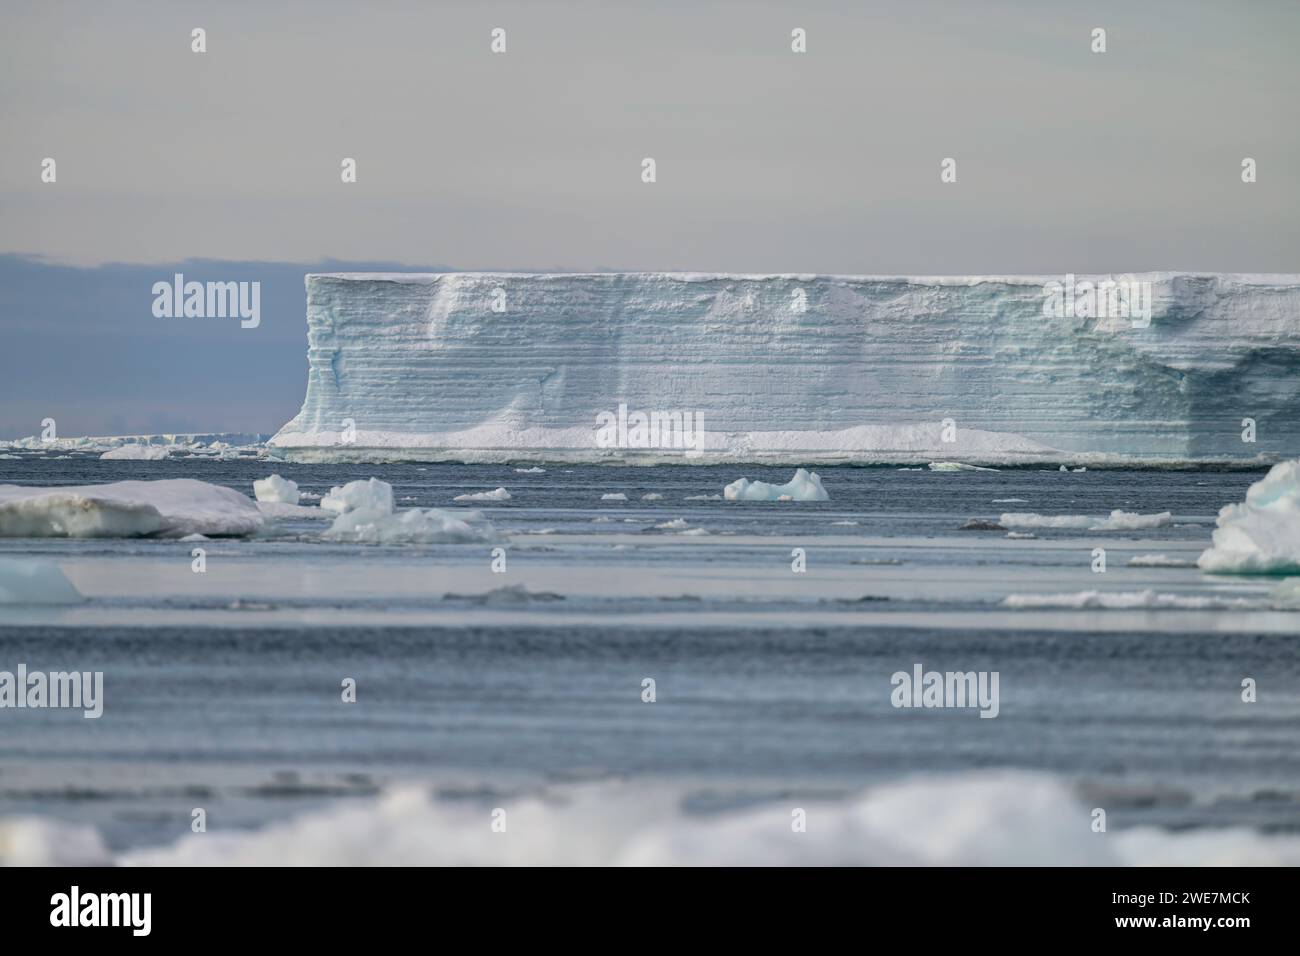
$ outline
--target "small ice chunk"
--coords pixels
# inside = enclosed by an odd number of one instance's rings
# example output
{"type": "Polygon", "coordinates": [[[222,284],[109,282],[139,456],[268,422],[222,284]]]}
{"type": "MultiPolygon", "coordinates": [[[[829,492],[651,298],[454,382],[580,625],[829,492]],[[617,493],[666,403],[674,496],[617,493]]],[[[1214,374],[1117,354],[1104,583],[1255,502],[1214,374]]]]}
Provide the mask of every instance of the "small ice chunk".
{"type": "Polygon", "coordinates": [[[662,500],[662,494],[651,492],[642,495],[640,500],[647,501],[662,500]]]}
{"type": "Polygon", "coordinates": [[[654,526],[657,530],[675,530],[688,528],[689,524],[684,518],[677,518],[659,524],[654,526]]]}
{"type": "Polygon", "coordinates": [[[546,469],[539,467],[531,467],[529,468],[518,468],[514,469],[515,473],[520,474],[542,474],[546,472],[546,469]]]}
{"type": "Polygon", "coordinates": [[[453,500],[459,502],[474,502],[507,501],[513,498],[505,487],[499,487],[494,490],[486,492],[472,493],[463,494],[456,496],[453,500]]]}
{"type": "Polygon", "coordinates": [[[376,514],[391,514],[394,509],[394,499],[391,485],[372,476],[367,480],[361,480],[350,482],[340,487],[335,485],[321,501],[320,508],[340,515],[356,510],[362,510],[376,514]]]}
{"type": "Polygon", "coordinates": [[[789,500],[798,501],[827,501],[829,497],[818,475],[799,467],[792,480],[783,485],[774,485],[761,481],[741,478],[727,485],[723,493],[726,500],[769,501],[789,500]]]}
{"type": "Polygon", "coordinates": [[[607,493],[602,495],[600,500],[605,501],[627,501],[627,495],[623,493],[607,493]]]}
{"type": "Polygon", "coordinates": [[[259,502],[271,502],[298,505],[300,494],[297,483],[283,478],[277,474],[272,474],[266,478],[255,480],[253,484],[255,498],[259,502]]]}

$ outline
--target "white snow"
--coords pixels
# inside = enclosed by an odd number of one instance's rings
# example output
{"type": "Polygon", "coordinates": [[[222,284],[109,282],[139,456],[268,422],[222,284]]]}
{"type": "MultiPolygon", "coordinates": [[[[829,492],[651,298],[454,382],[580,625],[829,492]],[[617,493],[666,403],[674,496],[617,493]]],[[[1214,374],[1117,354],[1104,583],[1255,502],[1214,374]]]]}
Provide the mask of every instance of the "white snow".
{"type": "Polygon", "coordinates": [[[0,605],[55,605],[76,604],[84,600],[82,596],[67,578],[58,565],[51,561],[37,558],[0,557],[0,605]]]}
{"type": "Polygon", "coordinates": [[[1144,530],[1166,526],[1172,521],[1172,515],[1169,511],[1156,514],[1137,514],[1116,509],[1106,518],[1077,515],[1064,515],[1052,516],[1033,513],[1003,513],[999,519],[999,524],[1009,528],[1036,528],[1081,529],[1097,531],[1144,530]]]}
{"type": "Polygon", "coordinates": [[[277,474],[273,474],[265,478],[254,481],[253,486],[256,500],[260,502],[272,502],[293,505],[297,505],[301,497],[297,483],[283,478],[277,474]]]}
{"type": "Polygon", "coordinates": [[[789,500],[796,501],[827,501],[829,497],[818,475],[799,467],[792,479],[784,485],[773,485],[759,480],[751,481],[745,478],[741,478],[727,485],[723,492],[725,500],[769,501],[789,500]]]}
{"type": "Polygon", "coordinates": [[[178,537],[196,533],[211,536],[242,536],[261,530],[264,521],[253,500],[231,489],[192,479],[169,479],[154,481],[125,481],[99,485],[48,487],[0,485],[0,537],[126,537],[149,536],[178,537]]]}
{"type": "Polygon", "coordinates": [[[1270,573],[1300,571],[1300,459],[1276,464],[1264,478],[1250,486],[1243,503],[1225,505],[1219,512],[1212,538],[1212,546],[1201,554],[1197,563],[1203,571],[1215,573],[1270,573]]]}
{"type": "Polygon", "coordinates": [[[512,496],[505,487],[499,487],[492,491],[475,493],[467,493],[456,496],[453,500],[460,502],[477,502],[506,501],[511,500],[512,496]]]}
{"type": "Polygon", "coordinates": [[[292,458],[358,458],[377,450],[394,457],[505,461],[647,459],[805,463],[840,461],[922,462],[941,458],[983,464],[1028,460],[1091,466],[1096,459],[1238,459],[1300,443],[1292,383],[1281,380],[1254,387],[1262,374],[1250,358],[1270,349],[1284,366],[1300,349],[1300,276],[1167,273],[1080,277],[1076,280],[1150,282],[1153,312],[1149,328],[1133,328],[1126,319],[1045,319],[1043,286],[1061,276],[879,276],[624,274],[339,274],[307,276],[308,385],[301,411],[271,441],[292,458]],[[687,460],[682,449],[599,448],[596,417],[622,404],[643,412],[699,413],[704,426],[703,455],[687,460]],[[1247,445],[1221,422],[1241,417],[1239,397],[1248,388],[1264,445],[1247,445]],[[519,325],[500,322],[490,306],[496,288],[526,307],[527,349],[519,349],[519,325]],[[352,445],[338,442],[347,417],[360,425],[352,445]],[[807,310],[789,308],[800,292],[807,310]]]}

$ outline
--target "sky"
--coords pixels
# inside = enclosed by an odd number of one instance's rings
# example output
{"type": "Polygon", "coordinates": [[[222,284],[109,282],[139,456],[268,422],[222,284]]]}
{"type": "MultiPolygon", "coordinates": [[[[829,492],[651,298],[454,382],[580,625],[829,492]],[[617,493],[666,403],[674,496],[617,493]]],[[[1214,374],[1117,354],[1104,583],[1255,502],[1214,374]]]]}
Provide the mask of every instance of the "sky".
{"type": "Polygon", "coordinates": [[[1300,88],[1300,3],[1294,2],[893,2],[352,2],[16,2],[5,4],[0,55],[0,437],[36,434],[41,417],[56,416],[62,434],[276,429],[297,411],[306,382],[303,274],[328,268],[793,272],[870,274],[1075,273],[1162,270],[1300,272],[1300,137],[1294,97],[1300,88]],[[190,263],[206,280],[263,281],[263,325],[257,330],[155,319],[150,288],[190,263]],[[940,161],[956,159],[956,182],[940,182],[940,161]],[[1241,182],[1242,158],[1256,160],[1257,182],[1241,182]],[[357,182],[341,182],[342,159],[356,159],[357,182]],[[193,28],[206,30],[207,53],[191,52],[193,28]],[[791,52],[793,28],[806,30],[807,53],[791,52]],[[492,29],[506,30],[506,53],[491,52],[492,29]],[[1106,29],[1106,53],[1093,53],[1092,30],[1106,29]],[[56,160],[56,182],[41,182],[44,158],[56,160]],[[656,182],[642,182],[643,158],[656,160],[656,182]]]}

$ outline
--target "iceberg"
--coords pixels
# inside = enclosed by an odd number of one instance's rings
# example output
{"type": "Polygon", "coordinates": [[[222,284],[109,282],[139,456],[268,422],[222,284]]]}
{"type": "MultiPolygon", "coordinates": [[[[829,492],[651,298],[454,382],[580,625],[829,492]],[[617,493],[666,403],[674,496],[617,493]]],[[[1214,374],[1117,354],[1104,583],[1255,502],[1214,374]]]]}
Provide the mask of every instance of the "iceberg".
{"type": "Polygon", "coordinates": [[[195,533],[207,536],[242,536],[255,533],[263,527],[263,517],[253,501],[235,490],[192,479],[171,479],[152,481],[126,481],[97,485],[47,487],[0,485],[0,537],[181,537],[195,533]]]}
{"type": "Polygon", "coordinates": [[[381,514],[391,514],[394,509],[394,499],[391,485],[373,477],[367,480],[352,481],[342,486],[336,486],[320,501],[320,507],[326,511],[342,514],[359,510],[369,511],[381,514]]]}
{"type": "Polygon", "coordinates": [[[1300,572],[1300,459],[1275,465],[1264,478],[1249,487],[1245,502],[1224,506],[1218,514],[1211,547],[1200,555],[1196,564],[1204,571],[1215,573],[1269,573],[1300,572]]]}
{"type": "Polygon", "coordinates": [[[566,274],[317,274],[306,276],[308,384],[301,411],[269,441],[275,455],[291,460],[624,461],[910,464],[952,459],[967,464],[1230,461],[1276,460],[1300,447],[1300,276],[1165,272],[1077,278],[1150,283],[1151,321],[1140,325],[1111,317],[1051,317],[1044,292],[1059,276],[879,277],[638,273],[566,274]],[[653,425],[692,416],[703,438],[699,450],[655,445],[655,427],[601,448],[599,420],[624,406],[653,425]]]}
{"type": "Polygon", "coordinates": [[[800,467],[792,479],[784,485],[773,485],[759,480],[751,481],[743,477],[727,485],[724,489],[725,500],[770,501],[829,501],[829,496],[822,485],[820,477],[800,467]]]}

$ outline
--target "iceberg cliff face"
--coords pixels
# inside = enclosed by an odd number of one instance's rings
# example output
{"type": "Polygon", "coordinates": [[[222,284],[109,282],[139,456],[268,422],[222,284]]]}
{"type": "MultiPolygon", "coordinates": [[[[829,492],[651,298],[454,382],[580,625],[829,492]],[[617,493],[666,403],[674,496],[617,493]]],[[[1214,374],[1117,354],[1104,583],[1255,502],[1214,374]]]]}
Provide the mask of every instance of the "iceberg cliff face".
{"type": "Polygon", "coordinates": [[[1070,289],[1107,280],[1146,286],[1150,321],[1099,304],[1062,306],[1046,286],[1065,277],[862,277],[663,274],[474,274],[313,274],[307,277],[309,374],[304,407],[269,443],[290,458],[358,458],[751,461],[907,461],[931,458],[994,462],[1070,459],[1168,461],[1253,459],[1300,452],[1300,275],[1143,274],[1074,278],[1070,289]]]}

